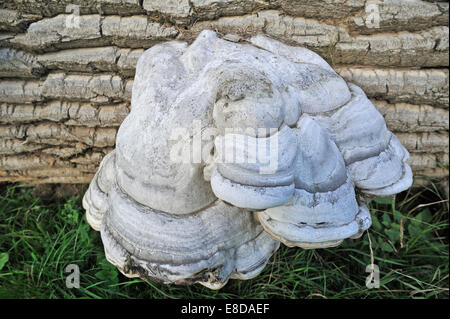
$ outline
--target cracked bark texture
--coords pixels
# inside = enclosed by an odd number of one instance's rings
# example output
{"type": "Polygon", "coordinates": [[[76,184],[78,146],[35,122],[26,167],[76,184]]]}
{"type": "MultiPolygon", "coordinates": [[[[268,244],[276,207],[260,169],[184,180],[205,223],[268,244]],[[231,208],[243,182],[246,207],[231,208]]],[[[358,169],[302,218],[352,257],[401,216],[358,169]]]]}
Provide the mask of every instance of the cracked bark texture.
{"type": "Polygon", "coordinates": [[[176,39],[190,42],[203,30],[211,28],[230,41],[244,41],[254,34],[262,33],[291,45],[304,46],[320,54],[346,80],[361,87],[385,118],[388,128],[396,134],[411,154],[409,162],[415,174],[441,178],[448,177],[449,147],[449,129],[448,96],[449,88],[448,1],[394,0],[375,1],[367,0],[173,0],[167,1],[145,0],[14,0],[0,3],[0,181],[39,183],[89,183],[103,157],[114,148],[117,129],[129,111],[135,65],[143,51],[157,43],[176,39]],[[380,24],[373,27],[369,18],[375,2],[380,24]],[[73,4],[78,6],[80,15],[77,28],[73,24],[73,4]]]}

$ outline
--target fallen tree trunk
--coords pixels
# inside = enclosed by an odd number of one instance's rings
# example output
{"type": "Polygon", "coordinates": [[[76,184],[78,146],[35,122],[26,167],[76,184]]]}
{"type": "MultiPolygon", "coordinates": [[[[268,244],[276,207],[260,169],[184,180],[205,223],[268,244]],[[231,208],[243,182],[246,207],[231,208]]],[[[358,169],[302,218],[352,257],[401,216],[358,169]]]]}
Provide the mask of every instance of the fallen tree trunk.
{"type": "Polygon", "coordinates": [[[449,84],[448,59],[448,2],[392,0],[378,4],[378,28],[368,24],[370,13],[364,1],[341,2],[303,1],[179,1],[181,5],[172,8],[163,2],[130,0],[59,1],[17,0],[0,6],[0,181],[24,182],[32,184],[47,183],[89,183],[104,155],[113,149],[117,129],[130,110],[131,91],[136,62],[144,50],[159,42],[177,39],[190,42],[203,29],[213,29],[224,35],[234,33],[233,42],[257,33],[263,33],[292,45],[304,46],[320,54],[347,80],[361,86],[385,118],[388,126],[411,153],[410,163],[416,176],[448,177],[449,147],[449,124],[448,101],[449,84]],[[65,13],[66,4],[78,4],[81,15],[76,19],[65,13]]]}

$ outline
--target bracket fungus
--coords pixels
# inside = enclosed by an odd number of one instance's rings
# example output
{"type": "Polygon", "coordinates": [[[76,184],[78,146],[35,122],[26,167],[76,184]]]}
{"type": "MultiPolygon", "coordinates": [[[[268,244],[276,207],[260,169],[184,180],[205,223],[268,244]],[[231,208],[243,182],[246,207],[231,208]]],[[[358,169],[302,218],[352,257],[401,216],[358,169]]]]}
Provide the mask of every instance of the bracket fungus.
{"type": "Polygon", "coordinates": [[[237,43],[222,39],[213,31],[203,31],[191,45],[176,41],[156,45],[144,52],[138,62],[132,92],[131,111],[118,130],[115,150],[105,156],[83,199],[88,221],[93,228],[100,231],[107,259],[127,276],[178,284],[199,283],[213,289],[221,288],[230,278],[249,279],[259,274],[281,242],[289,246],[316,248],[337,246],[346,238],[356,238],[371,225],[371,216],[365,204],[367,197],[392,195],[409,188],[412,182],[412,173],[407,161],[409,154],[394,135],[387,129],[383,118],[359,87],[343,80],[320,56],[305,48],[289,46],[262,35],[237,43]]]}

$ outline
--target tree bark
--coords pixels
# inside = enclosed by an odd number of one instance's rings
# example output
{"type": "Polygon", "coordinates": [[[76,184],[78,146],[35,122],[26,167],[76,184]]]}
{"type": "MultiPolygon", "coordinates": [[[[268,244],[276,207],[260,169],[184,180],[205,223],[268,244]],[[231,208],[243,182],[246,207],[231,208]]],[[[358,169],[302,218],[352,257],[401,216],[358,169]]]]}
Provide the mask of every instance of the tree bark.
{"type": "Polygon", "coordinates": [[[144,50],[159,42],[173,40],[192,41],[201,30],[212,29],[223,35],[234,34],[233,41],[242,40],[260,32],[291,45],[303,46],[321,54],[345,80],[360,85],[385,118],[388,126],[411,153],[410,163],[416,176],[424,175],[442,178],[448,177],[449,148],[449,130],[448,95],[449,89],[448,2],[391,0],[378,3],[375,9],[361,0],[348,1],[284,0],[267,1],[231,0],[223,1],[181,0],[179,6],[171,7],[163,1],[116,0],[76,1],[17,0],[0,4],[0,181],[24,182],[32,184],[47,183],[89,183],[104,155],[114,149],[116,130],[129,112],[135,64],[144,50]],[[65,14],[68,4],[78,5],[80,17],[65,14]]]}

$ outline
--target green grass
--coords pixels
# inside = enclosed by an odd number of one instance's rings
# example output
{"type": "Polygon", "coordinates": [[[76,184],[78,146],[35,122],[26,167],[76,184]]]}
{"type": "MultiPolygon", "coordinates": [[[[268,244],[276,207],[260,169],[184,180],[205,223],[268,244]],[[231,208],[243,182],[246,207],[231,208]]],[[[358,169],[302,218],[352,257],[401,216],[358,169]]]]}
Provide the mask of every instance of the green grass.
{"type": "Polygon", "coordinates": [[[80,202],[80,198],[74,197],[67,200],[43,200],[32,196],[32,189],[10,184],[0,189],[0,298],[449,298],[448,222],[448,202],[443,199],[434,185],[401,194],[394,198],[377,199],[370,203],[374,226],[359,239],[345,241],[340,247],[318,250],[306,250],[282,246],[259,276],[252,280],[245,281],[231,280],[221,291],[212,291],[200,285],[186,286],[170,286],[126,278],[106,261],[99,233],[91,229],[87,223],[80,202]],[[380,270],[380,288],[369,289],[365,286],[366,268],[372,257],[380,270]],[[66,274],[63,269],[69,264],[78,264],[81,273],[79,289],[66,287],[66,274]]]}

